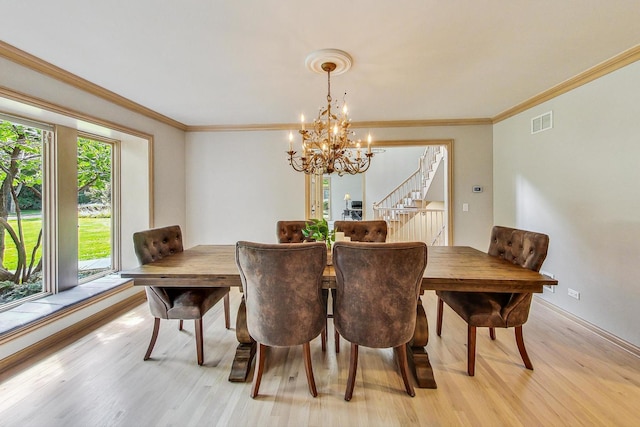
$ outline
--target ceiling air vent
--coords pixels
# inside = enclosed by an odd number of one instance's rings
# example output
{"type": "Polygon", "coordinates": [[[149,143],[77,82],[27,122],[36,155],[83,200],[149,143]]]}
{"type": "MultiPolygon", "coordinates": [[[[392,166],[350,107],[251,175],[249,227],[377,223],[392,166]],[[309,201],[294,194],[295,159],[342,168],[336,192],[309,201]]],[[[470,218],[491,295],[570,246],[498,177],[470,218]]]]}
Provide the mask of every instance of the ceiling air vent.
{"type": "Polygon", "coordinates": [[[553,117],[552,110],[548,112],[543,114],[539,116],[535,117],[531,120],[531,134],[538,133],[549,129],[553,127],[553,117]]]}

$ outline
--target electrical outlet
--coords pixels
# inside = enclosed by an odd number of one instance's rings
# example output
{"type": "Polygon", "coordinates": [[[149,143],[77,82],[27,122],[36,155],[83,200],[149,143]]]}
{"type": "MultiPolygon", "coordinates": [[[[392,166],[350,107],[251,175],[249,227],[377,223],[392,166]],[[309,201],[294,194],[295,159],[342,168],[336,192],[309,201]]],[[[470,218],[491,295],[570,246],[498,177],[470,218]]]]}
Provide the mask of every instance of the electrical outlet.
{"type": "MultiPolygon", "coordinates": [[[[552,293],[555,293],[555,286],[551,285],[544,285],[544,289],[552,293]]],[[[555,275],[552,273],[548,272],[544,270],[541,270],[540,273],[546,276],[552,278],[550,279],[555,279],[555,275]]]]}
{"type": "Polygon", "coordinates": [[[580,292],[577,291],[570,288],[568,288],[568,294],[569,296],[578,300],[580,299],[580,292]]]}

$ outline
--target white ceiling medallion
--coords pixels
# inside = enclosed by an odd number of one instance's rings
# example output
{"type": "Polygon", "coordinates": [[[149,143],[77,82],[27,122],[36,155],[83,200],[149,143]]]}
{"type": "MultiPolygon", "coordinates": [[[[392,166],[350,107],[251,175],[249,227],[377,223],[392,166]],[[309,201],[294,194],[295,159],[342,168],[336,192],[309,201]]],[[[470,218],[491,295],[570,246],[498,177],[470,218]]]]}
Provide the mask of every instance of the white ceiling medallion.
{"type": "Polygon", "coordinates": [[[336,65],[336,69],[331,71],[332,76],[339,75],[348,71],[351,67],[352,63],[352,59],[350,55],[342,50],[334,49],[321,49],[311,53],[306,57],[305,64],[308,69],[317,73],[324,74],[328,71],[322,68],[322,64],[327,63],[332,63],[336,65]]]}

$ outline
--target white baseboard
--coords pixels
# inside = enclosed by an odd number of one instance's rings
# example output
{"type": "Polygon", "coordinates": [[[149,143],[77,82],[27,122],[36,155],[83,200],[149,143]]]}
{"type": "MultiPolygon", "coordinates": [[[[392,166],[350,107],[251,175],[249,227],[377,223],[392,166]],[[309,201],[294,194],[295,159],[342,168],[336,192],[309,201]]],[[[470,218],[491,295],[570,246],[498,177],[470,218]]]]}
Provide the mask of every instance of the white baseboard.
{"type": "Polygon", "coordinates": [[[628,342],[577,316],[567,311],[536,295],[535,300],[541,304],[566,318],[573,321],[599,336],[640,358],[640,347],[628,342]]]}

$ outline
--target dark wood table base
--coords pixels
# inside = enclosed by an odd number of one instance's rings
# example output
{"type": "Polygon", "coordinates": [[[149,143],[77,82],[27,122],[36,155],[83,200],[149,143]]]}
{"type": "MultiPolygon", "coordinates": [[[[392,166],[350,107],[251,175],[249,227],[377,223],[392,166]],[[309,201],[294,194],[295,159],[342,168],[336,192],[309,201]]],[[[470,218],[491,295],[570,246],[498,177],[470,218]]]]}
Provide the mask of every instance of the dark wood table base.
{"type": "Polygon", "coordinates": [[[256,352],[256,342],[254,342],[249,344],[241,343],[237,347],[235,356],[232,365],[230,374],[228,380],[231,382],[245,382],[250,371],[252,361],[256,352]]]}
{"type": "MultiPolygon", "coordinates": [[[[422,305],[421,299],[418,299],[416,325],[413,338],[407,348],[407,356],[409,364],[414,373],[419,388],[426,388],[435,389],[437,387],[428,355],[425,348],[428,342],[428,326],[426,313],[422,305]]],[[[246,322],[246,309],[244,298],[242,298],[238,311],[236,326],[236,334],[239,341],[229,377],[229,382],[245,382],[251,369],[251,364],[256,351],[256,343],[249,335],[246,322]]]]}
{"type": "Polygon", "coordinates": [[[416,321],[414,335],[407,349],[407,356],[409,364],[414,373],[419,388],[426,388],[435,389],[437,386],[427,352],[425,348],[428,343],[429,335],[427,317],[421,299],[419,297],[417,306],[416,321]]]}
{"type": "Polygon", "coordinates": [[[250,335],[247,328],[246,311],[246,307],[244,297],[242,297],[238,310],[236,322],[236,334],[239,344],[236,350],[229,377],[229,381],[234,382],[245,382],[248,376],[253,358],[256,352],[256,342],[250,335]]]}

